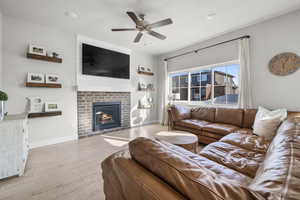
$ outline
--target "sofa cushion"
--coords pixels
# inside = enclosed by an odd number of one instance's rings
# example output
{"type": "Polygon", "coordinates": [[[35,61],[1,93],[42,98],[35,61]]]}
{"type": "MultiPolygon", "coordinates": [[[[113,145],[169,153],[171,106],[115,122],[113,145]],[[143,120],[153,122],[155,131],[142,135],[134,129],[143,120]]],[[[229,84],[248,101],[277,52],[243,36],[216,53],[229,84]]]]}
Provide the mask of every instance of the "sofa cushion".
{"type": "Polygon", "coordinates": [[[173,128],[175,130],[184,131],[192,133],[198,136],[200,135],[202,131],[199,129],[192,129],[188,127],[178,126],[175,125],[173,128]]]}
{"type": "Polygon", "coordinates": [[[256,115],[253,127],[253,132],[257,135],[264,137],[270,140],[272,140],[274,136],[276,133],[276,131],[281,123],[281,122],[287,118],[287,110],[285,109],[279,109],[271,111],[265,108],[260,106],[256,115]]]}
{"type": "Polygon", "coordinates": [[[217,123],[221,123],[234,125],[240,127],[242,127],[243,113],[243,109],[239,109],[223,108],[216,108],[215,122],[217,123]]]}
{"type": "Polygon", "coordinates": [[[208,122],[199,120],[191,119],[185,119],[187,120],[183,120],[176,122],[175,123],[176,126],[181,126],[193,129],[197,129],[200,130],[206,125],[210,123],[208,122]]]}
{"type": "Polygon", "coordinates": [[[191,108],[190,108],[183,106],[179,106],[175,105],[171,107],[171,110],[172,118],[174,121],[178,121],[186,119],[190,119],[191,117],[191,108]]]}
{"type": "Polygon", "coordinates": [[[238,132],[227,135],[220,140],[220,142],[222,142],[227,143],[235,146],[263,154],[265,154],[266,153],[270,143],[269,142],[269,141],[264,139],[263,137],[257,136],[253,134],[245,134],[238,132]]]}
{"type": "Polygon", "coordinates": [[[129,149],[132,157],[147,169],[162,179],[190,200],[197,200],[202,197],[209,199],[224,199],[225,195],[227,199],[241,199],[248,200],[253,199],[253,195],[248,190],[245,185],[246,181],[231,181],[234,177],[238,177],[239,179],[248,180],[242,176],[234,172],[230,169],[216,164],[215,167],[220,166],[220,169],[210,170],[209,166],[214,167],[213,163],[204,164],[199,155],[191,153],[180,147],[175,146],[171,144],[146,138],[137,138],[129,143],[129,149]],[[226,170],[229,170],[227,178],[217,174],[219,170],[220,173],[226,173],[226,170]]]}
{"type": "Polygon", "coordinates": [[[242,126],[243,128],[247,128],[251,129],[253,126],[255,120],[256,112],[257,114],[257,109],[245,109],[244,112],[244,114],[242,126]]]}
{"type": "Polygon", "coordinates": [[[265,159],[263,163],[258,170],[256,176],[253,181],[249,188],[261,195],[256,198],[269,199],[275,199],[294,200],[299,199],[300,195],[300,150],[300,124],[297,125],[293,120],[287,120],[282,124],[278,130],[276,135],[270,145],[266,154],[265,159]]]}
{"type": "Polygon", "coordinates": [[[223,135],[223,136],[228,134],[234,132],[234,131],[239,129],[239,127],[233,125],[220,123],[210,123],[212,124],[208,124],[203,127],[203,130],[206,131],[218,134],[223,135]]]}
{"type": "Polygon", "coordinates": [[[213,138],[217,141],[221,139],[221,138],[225,136],[218,134],[210,132],[204,131],[203,132],[202,130],[201,135],[204,136],[208,137],[213,138]]]}
{"type": "Polygon", "coordinates": [[[208,107],[196,107],[198,108],[193,108],[191,111],[191,117],[195,119],[203,120],[205,121],[214,122],[215,118],[215,114],[216,108],[208,107]]]}
{"type": "Polygon", "coordinates": [[[234,132],[236,132],[244,134],[253,134],[253,129],[243,128],[239,129],[234,132]]]}
{"type": "Polygon", "coordinates": [[[259,166],[262,162],[264,158],[264,154],[245,149],[244,148],[227,143],[223,142],[214,142],[216,143],[212,143],[204,148],[199,154],[200,155],[205,157],[227,167],[252,178],[254,177],[259,166]]]}

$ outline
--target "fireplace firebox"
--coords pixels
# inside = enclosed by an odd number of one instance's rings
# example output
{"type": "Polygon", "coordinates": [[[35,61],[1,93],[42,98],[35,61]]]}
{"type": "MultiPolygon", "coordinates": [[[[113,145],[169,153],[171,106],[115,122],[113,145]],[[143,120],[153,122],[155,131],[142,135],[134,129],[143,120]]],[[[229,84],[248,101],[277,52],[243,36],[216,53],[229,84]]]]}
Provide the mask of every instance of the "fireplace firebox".
{"type": "Polygon", "coordinates": [[[121,102],[96,102],[98,103],[93,103],[93,131],[97,131],[105,129],[109,129],[119,127],[121,126],[121,102]]]}

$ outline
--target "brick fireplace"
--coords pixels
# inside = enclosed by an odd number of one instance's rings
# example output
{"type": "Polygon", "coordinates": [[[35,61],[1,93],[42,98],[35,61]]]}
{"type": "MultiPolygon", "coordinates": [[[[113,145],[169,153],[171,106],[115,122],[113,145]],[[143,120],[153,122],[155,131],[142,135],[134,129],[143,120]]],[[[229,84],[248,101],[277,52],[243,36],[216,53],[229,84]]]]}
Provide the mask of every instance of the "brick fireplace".
{"type": "Polygon", "coordinates": [[[94,92],[78,91],[77,94],[78,118],[78,131],[79,137],[83,137],[90,136],[98,134],[102,134],[106,132],[112,131],[119,130],[130,127],[130,92],[94,92]]]}

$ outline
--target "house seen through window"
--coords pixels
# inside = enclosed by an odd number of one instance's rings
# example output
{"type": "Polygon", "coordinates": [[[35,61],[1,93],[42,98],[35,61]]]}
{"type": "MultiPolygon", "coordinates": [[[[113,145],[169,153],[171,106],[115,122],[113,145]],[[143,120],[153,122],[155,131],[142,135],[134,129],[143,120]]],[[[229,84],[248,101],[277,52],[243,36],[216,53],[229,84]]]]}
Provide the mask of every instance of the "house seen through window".
{"type": "Polygon", "coordinates": [[[238,104],[239,86],[239,78],[240,66],[238,62],[233,63],[220,65],[214,65],[197,70],[186,71],[178,73],[170,73],[170,80],[171,82],[170,87],[170,98],[174,101],[201,102],[211,104],[238,104]]]}

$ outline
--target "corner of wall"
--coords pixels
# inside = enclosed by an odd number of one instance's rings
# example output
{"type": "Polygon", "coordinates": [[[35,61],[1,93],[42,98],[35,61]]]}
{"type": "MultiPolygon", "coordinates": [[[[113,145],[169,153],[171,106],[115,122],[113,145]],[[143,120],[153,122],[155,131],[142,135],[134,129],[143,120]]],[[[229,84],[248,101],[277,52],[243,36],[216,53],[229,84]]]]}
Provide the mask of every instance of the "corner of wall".
{"type": "Polygon", "coordinates": [[[3,85],[2,81],[3,82],[2,74],[3,70],[2,71],[3,65],[3,58],[2,54],[3,52],[2,50],[3,46],[2,48],[3,44],[2,46],[3,31],[2,28],[3,30],[2,21],[2,14],[0,11],[0,89],[2,89],[3,85]]]}

